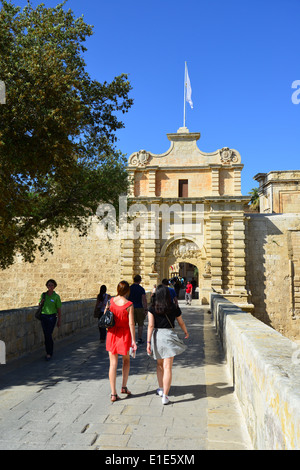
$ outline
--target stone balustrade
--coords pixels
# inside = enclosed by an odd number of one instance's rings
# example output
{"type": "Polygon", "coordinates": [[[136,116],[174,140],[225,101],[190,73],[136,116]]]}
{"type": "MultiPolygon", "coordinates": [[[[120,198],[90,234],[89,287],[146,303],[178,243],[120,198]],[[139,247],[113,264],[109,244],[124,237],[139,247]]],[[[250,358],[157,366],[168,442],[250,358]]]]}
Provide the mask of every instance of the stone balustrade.
{"type": "Polygon", "coordinates": [[[255,449],[266,450],[280,449],[289,450],[300,449],[300,345],[290,340],[230,302],[221,295],[212,293],[210,300],[212,316],[219,336],[222,342],[225,356],[231,375],[234,387],[255,449]]]}

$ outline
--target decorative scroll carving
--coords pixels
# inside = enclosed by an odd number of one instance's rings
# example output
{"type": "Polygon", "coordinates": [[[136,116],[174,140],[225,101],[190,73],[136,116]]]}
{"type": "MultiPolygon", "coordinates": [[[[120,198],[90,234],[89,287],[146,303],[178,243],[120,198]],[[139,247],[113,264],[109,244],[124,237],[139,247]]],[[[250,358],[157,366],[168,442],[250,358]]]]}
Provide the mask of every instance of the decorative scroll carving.
{"type": "Polygon", "coordinates": [[[139,167],[145,167],[149,161],[151,156],[150,153],[145,150],[140,150],[140,151],[133,155],[130,160],[129,163],[129,165],[131,165],[139,167]]]}
{"type": "Polygon", "coordinates": [[[181,240],[175,242],[170,245],[167,250],[166,255],[169,256],[173,255],[175,258],[179,259],[189,259],[193,258],[193,259],[202,257],[201,256],[201,251],[197,245],[193,242],[189,241],[185,239],[181,239],[181,240]]]}
{"type": "Polygon", "coordinates": [[[225,164],[238,163],[238,157],[233,150],[229,149],[228,147],[224,147],[219,151],[221,160],[221,162],[225,164]]]}

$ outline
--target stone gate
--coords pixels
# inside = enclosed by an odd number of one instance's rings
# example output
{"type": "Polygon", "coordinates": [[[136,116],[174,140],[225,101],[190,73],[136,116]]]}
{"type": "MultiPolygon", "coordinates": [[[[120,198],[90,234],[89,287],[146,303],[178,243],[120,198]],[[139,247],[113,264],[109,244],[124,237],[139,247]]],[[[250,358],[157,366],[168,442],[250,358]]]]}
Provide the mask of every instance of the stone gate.
{"type": "Polygon", "coordinates": [[[130,212],[136,222],[132,227],[132,232],[121,241],[121,277],[131,279],[134,274],[141,274],[144,286],[150,289],[168,275],[170,265],[187,261],[198,268],[199,296],[202,303],[207,303],[212,290],[222,294],[247,309],[251,309],[251,299],[246,287],[245,235],[245,222],[244,209],[250,198],[241,195],[241,173],[243,166],[240,155],[236,150],[225,147],[212,153],[204,153],[196,146],[201,133],[190,133],[186,127],[178,129],[177,133],[167,135],[171,145],[167,152],[159,155],[143,150],[132,154],[129,159],[128,171],[130,182],[129,200],[130,212]]]}

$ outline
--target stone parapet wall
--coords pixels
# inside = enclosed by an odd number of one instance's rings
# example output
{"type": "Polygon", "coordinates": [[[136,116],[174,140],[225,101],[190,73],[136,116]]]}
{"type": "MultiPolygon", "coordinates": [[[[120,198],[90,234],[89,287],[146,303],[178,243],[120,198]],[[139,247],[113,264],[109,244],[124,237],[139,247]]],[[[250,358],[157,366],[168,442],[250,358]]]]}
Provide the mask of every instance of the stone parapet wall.
{"type": "Polygon", "coordinates": [[[300,340],[300,214],[252,214],[247,216],[246,233],[246,261],[247,285],[251,293],[251,300],[255,307],[254,313],[255,317],[272,327],[292,340],[300,340]]]}
{"type": "MultiPolygon", "coordinates": [[[[44,338],[40,321],[35,319],[35,312],[38,307],[29,307],[11,310],[0,311],[0,340],[5,343],[6,353],[6,362],[39,349],[44,343],[44,338]]],[[[95,330],[97,327],[97,321],[93,316],[96,299],[83,300],[66,302],[62,303],[62,321],[60,329],[55,328],[54,335],[54,339],[59,339],[73,334],[84,328],[95,325],[95,330]]]]}
{"type": "MultiPolygon", "coordinates": [[[[0,311],[0,347],[5,343],[6,357],[6,362],[17,358],[32,352],[42,347],[44,343],[44,337],[40,321],[34,318],[37,307],[31,307],[9,310],[0,311]]],[[[95,326],[96,335],[97,337],[97,319],[94,318],[94,308],[96,303],[96,299],[87,299],[85,300],[71,301],[62,303],[62,320],[60,328],[55,328],[53,335],[54,339],[62,339],[70,335],[78,333],[81,330],[88,327],[95,326]]],[[[150,303],[151,291],[146,291],[147,304],[150,303]]],[[[0,365],[1,363],[1,350],[0,352],[0,365]]]]}
{"type": "Polygon", "coordinates": [[[300,450],[300,347],[296,344],[238,307],[219,294],[211,294],[210,302],[213,319],[219,336],[223,345],[224,352],[231,375],[234,387],[255,449],[262,450],[300,450]]]}

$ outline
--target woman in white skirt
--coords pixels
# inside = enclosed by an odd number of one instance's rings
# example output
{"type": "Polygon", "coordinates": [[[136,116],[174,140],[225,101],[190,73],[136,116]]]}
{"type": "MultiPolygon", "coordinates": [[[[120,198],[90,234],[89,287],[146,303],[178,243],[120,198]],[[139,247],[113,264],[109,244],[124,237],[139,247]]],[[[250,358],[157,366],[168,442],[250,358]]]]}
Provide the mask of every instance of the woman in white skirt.
{"type": "Polygon", "coordinates": [[[174,330],[176,318],[179,325],[185,334],[185,340],[189,337],[186,326],[182,318],[181,309],[172,302],[168,287],[161,285],[156,288],[155,294],[151,299],[151,304],[148,311],[147,353],[152,356],[157,362],[157,376],[159,388],[157,390],[157,394],[162,397],[162,403],[165,405],[169,403],[169,398],[168,396],[172,380],[172,369],[174,356],[182,353],[187,348],[179,339],[174,330]]]}

